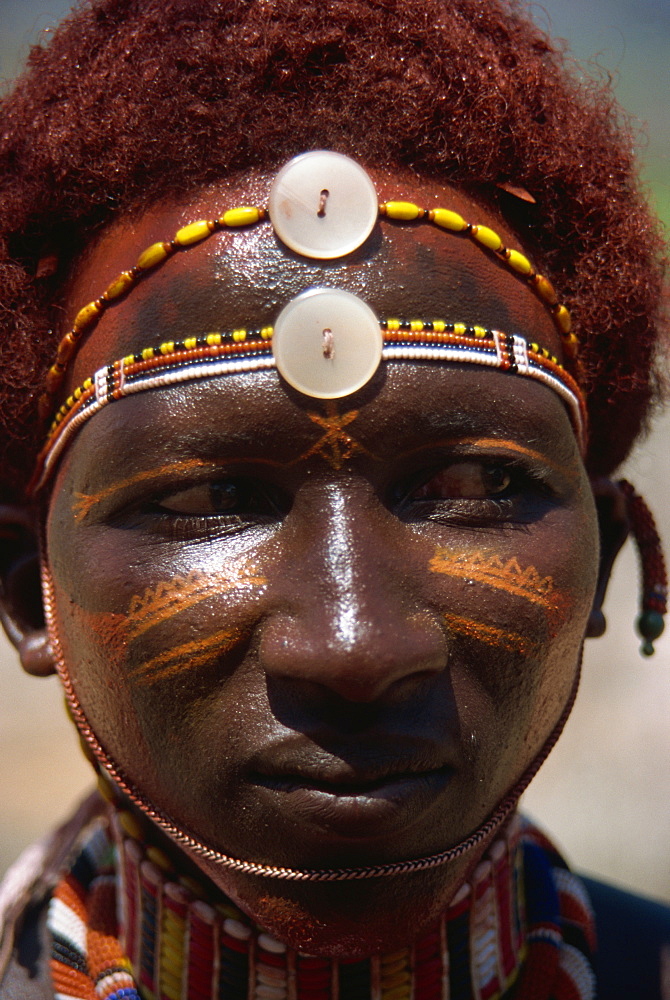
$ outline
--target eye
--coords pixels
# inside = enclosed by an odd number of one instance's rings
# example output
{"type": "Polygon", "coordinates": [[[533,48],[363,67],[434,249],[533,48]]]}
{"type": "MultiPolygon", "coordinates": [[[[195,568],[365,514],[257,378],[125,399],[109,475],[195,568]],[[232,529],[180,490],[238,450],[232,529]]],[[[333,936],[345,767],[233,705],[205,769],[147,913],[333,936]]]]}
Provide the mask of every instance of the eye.
{"type": "Polygon", "coordinates": [[[439,522],[450,525],[477,526],[528,524],[542,517],[558,500],[546,471],[510,459],[498,459],[494,456],[478,458],[454,456],[439,468],[416,473],[411,479],[400,482],[391,494],[391,503],[400,517],[407,520],[439,522]]]}
{"type": "Polygon", "coordinates": [[[486,464],[475,461],[461,461],[454,463],[439,471],[420,487],[412,491],[409,500],[476,499],[494,497],[505,492],[512,482],[512,473],[505,465],[486,464]]]}
{"type": "MultiPolygon", "coordinates": [[[[160,510],[178,514],[193,515],[203,517],[254,512],[259,512],[259,507],[264,505],[261,496],[255,495],[250,483],[243,479],[227,479],[219,481],[198,484],[165,497],[159,503],[160,510]]],[[[263,497],[266,502],[266,507],[270,506],[268,499],[263,497]]]]}
{"type": "Polygon", "coordinates": [[[267,524],[282,518],[290,508],[290,499],[271,483],[241,476],[231,476],[201,482],[167,494],[153,502],[145,509],[145,513],[156,516],[163,521],[207,528],[217,525],[223,528],[237,529],[254,524],[267,524]]]}
{"type": "Polygon", "coordinates": [[[195,540],[239,533],[250,529],[275,526],[290,509],[290,498],[271,483],[241,476],[231,476],[218,478],[188,485],[133,509],[124,520],[124,526],[141,526],[161,537],[166,537],[172,541],[195,540]]]}

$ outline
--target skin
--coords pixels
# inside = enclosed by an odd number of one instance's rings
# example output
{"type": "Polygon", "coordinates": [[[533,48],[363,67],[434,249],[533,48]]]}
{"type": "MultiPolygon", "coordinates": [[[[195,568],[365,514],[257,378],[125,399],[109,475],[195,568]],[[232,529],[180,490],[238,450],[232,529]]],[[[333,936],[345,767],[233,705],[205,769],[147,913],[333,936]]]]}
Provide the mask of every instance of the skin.
{"type": "MultiPolygon", "coordinates": [[[[571,694],[597,582],[598,528],[593,497],[565,407],[555,392],[529,380],[474,366],[402,364],[384,366],[363,390],[332,405],[299,395],[271,372],[232,376],[129,397],[98,413],[74,439],[58,469],[46,518],[46,556],[54,581],[59,632],[75,690],[102,744],[147,798],[206,843],[236,857],[298,868],[353,867],[427,856],[460,842],[481,824],[539,754],[571,694]],[[553,582],[548,600],[532,600],[500,574],[494,587],[465,573],[435,571],[436,552],[497,564],[514,560],[553,582]],[[163,586],[174,595],[175,607],[137,635],[127,614],[147,593],[163,586]],[[334,425],[355,442],[337,452],[317,445],[334,425]],[[187,582],[195,572],[216,582],[190,601],[187,582]],[[211,484],[238,497],[228,511],[215,509],[211,484]]],[[[328,283],[361,295],[380,315],[457,320],[519,333],[559,354],[559,339],[547,311],[507,269],[467,241],[425,226],[382,225],[355,255],[329,263],[299,259],[277,242],[269,226],[215,238],[176,257],[105,314],[73,362],[68,392],[104,363],[161,340],[270,322],[284,303],[307,287],[328,283]]],[[[188,859],[274,934],[307,952],[357,956],[406,943],[447,904],[484,849],[435,870],[363,883],[297,884],[234,874],[195,858],[188,859]]],[[[151,242],[167,238],[182,224],[239,204],[265,204],[270,177],[257,176],[201,192],[190,204],[166,205],[115,226],[89,251],[68,291],[68,321],[151,242]]],[[[519,243],[492,214],[446,186],[371,172],[381,198],[402,197],[430,206],[446,205],[498,230],[511,247],[519,243]]],[[[34,673],[48,669],[35,655],[34,673]]]]}

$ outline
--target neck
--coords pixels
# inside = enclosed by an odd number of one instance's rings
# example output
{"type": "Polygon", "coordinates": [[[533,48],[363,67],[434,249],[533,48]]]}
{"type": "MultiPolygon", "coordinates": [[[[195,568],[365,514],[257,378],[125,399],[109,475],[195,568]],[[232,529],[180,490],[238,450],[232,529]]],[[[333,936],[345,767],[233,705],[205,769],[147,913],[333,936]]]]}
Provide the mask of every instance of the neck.
{"type": "MultiPolygon", "coordinates": [[[[120,860],[122,912],[121,943],[141,988],[157,997],[171,996],[170,985],[180,997],[294,998],[385,997],[391,988],[396,998],[430,996],[429,987],[447,982],[454,973],[463,984],[463,996],[496,997],[516,979],[524,951],[523,917],[517,887],[520,873],[519,824],[514,820],[503,837],[498,839],[436,924],[417,941],[391,955],[378,955],[351,962],[301,955],[264,932],[228,901],[208,899],[206,891],[168,868],[162,855],[125,834],[117,824],[116,833],[120,860]]],[[[434,996],[444,996],[441,985],[434,996]]]]}

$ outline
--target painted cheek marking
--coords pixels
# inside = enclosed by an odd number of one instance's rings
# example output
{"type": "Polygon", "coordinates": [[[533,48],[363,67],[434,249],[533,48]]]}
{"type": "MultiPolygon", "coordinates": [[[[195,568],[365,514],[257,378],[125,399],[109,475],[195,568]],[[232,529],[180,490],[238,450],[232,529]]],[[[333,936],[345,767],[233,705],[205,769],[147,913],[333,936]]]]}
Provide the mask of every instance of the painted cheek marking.
{"type": "Polygon", "coordinates": [[[154,588],[148,588],[143,595],[135,595],[131,600],[126,621],[126,634],[129,641],[138,637],[150,629],[171,619],[183,611],[191,608],[208,598],[238,589],[254,589],[266,586],[267,579],[257,574],[255,567],[249,565],[239,569],[234,573],[209,573],[196,569],[183,576],[176,576],[170,580],[161,582],[154,588]]]}
{"type": "Polygon", "coordinates": [[[129,675],[129,679],[140,685],[150,684],[167,679],[179,672],[201,666],[209,661],[214,661],[217,656],[229,652],[241,638],[241,633],[234,629],[224,629],[204,639],[190,641],[156,656],[137,667],[129,675]]]}
{"type": "MultiPolygon", "coordinates": [[[[191,459],[173,463],[143,471],[92,494],[76,493],[72,506],[73,517],[76,522],[82,521],[95,506],[122,490],[142,482],[149,481],[166,475],[177,474],[197,469],[210,468],[215,470],[221,467],[225,468],[231,464],[229,459],[218,461],[195,459],[191,459]]],[[[279,468],[284,464],[270,459],[252,458],[254,464],[264,464],[279,468]]]]}
{"type": "Polygon", "coordinates": [[[444,619],[450,630],[459,635],[474,639],[489,646],[500,648],[525,656],[529,655],[536,649],[542,645],[538,642],[529,641],[527,637],[515,632],[508,631],[473,620],[448,613],[444,613],[444,619]]]}
{"type": "Polygon", "coordinates": [[[554,584],[551,576],[541,577],[533,566],[521,569],[515,556],[505,563],[497,556],[487,557],[480,552],[469,554],[454,553],[444,548],[438,548],[434,557],[430,560],[429,567],[431,571],[448,575],[462,579],[473,580],[541,606],[548,611],[555,609],[557,603],[553,600],[554,584]]]}
{"type": "Polygon", "coordinates": [[[368,450],[343,429],[359,417],[359,410],[354,410],[340,415],[337,410],[337,405],[335,401],[327,401],[326,406],[326,417],[312,411],[307,413],[309,419],[323,429],[325,433],[307,450],[296,459],[294,464],[315,455],[319,455],[325,459],[334,470],[339,471],[347,460],[357,453],[363,453],[369,457],[374,458],[368,450]]]}
{"type": "Polygon", "coordinates": [[[94,637],[98,644],[105,649],[105,653],[108,658],[121,659],[126,646],[125,635],[126,616],[120,613],[90,611],[80,604],[78,598],[68,597],[68,601],[71,611],[72,618],[77,628],[84,629],[87,634],[94,637]]]}

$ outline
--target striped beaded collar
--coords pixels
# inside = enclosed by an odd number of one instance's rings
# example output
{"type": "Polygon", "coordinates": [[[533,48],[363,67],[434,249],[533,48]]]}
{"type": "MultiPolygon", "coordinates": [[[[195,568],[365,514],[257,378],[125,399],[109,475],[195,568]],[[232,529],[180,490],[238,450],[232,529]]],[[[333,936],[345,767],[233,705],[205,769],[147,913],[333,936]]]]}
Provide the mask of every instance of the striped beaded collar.
{"type": "Polygon", "coordinates": [[[586,956],[593,945],[592,915],[585,891],[541,834],[515,817],[459,892],[442,918],[408,949],[349,963],[297,953],[258,928],[227,900],[208,901],[202,887],[176,873],[163,853],[137,840],[138,829],[129,814],[119,814],[90,830],[74,863],[54,893],[48,919],[54,945],[51,965],[56,997],[71,1000],[333,1000],[502,1000],[513,989],[515,999],[592,1000],[595,980],[586,956]]]}

